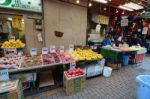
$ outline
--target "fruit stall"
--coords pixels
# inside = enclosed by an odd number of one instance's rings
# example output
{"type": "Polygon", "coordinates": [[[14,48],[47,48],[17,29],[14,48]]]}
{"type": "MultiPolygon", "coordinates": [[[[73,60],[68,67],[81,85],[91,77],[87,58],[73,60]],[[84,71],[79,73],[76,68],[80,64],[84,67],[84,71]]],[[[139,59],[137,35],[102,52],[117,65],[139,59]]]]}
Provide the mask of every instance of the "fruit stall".
{"type": "Polygon", "coordinates": [[[1,48],[4,50],[4,55],[0,59],[0,68],[3,69],[8,70],[10,80],[20,79],[22,83],[24,92],[24,95],[31,95],[36,93],[40,93],[47,90],[56,88],[63,85],[64,84],[66,84],[65,86],[66,90],[71,87],[66,85],[72,82],[77,83],[71,88],[77,87],[77,90],[72,90],[65,92],[69,95],[83,90],[84,88],[85,79],[88,78],[100,75],[102,74],[105,61],[102,55],[95,52],[88,48],[84,48],[84,47],[80,48],[76,48],[75,50],[56,48],[53,45],[52,48],[45,48],[47,47],[42,48],[41,52],[39,54],[36,49],[37,48],[31,48],[31,49],[30,53],[26,54],[25,51],[25,44],[23,43],[19,40],[10,40],[12,41],[7,41],[3,43],[1,48]],[[78,84],[82,81],[81,85],[78,84]],[[20,50],[17,49],[22,49],[20,50]]]}

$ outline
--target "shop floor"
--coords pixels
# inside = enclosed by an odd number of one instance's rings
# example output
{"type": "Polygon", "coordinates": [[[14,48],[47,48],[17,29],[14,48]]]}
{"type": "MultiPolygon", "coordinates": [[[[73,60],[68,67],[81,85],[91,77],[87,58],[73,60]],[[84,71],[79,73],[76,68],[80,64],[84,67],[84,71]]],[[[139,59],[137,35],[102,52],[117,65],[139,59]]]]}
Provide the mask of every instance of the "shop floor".
{"type": "Polygon", "coordinates": [[[135,94],[137,89],[137,85],[135,81],[136,76],[142,74],[150,74],[150,69],[149,65],[150,61],[150,57],[149,55],[147,56],[146,54],[146,57],[142,65],[137,67],[129,66],[123,68],[119,70],[113,71],[113,73],[111,77],[109,78],[104,78],[103,76],[95,77],[97,78],[88,79],[86,82],[86,88],[84,91],[71,96],[67,96],[63,90],[64,89],[60,88],[42,93],[33,95],[34,96],[26,97],[26,99],[135,99],[135,94]]]}

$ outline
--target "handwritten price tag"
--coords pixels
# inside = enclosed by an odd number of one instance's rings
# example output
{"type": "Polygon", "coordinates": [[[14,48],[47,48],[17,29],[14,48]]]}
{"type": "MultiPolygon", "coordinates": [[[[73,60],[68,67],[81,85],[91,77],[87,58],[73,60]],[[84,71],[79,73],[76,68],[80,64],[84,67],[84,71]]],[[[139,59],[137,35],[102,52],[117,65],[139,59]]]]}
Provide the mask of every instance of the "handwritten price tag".
{"type": "Polygon", "coordinates": [[[56,46],[52,45],[51,47],[50,45],[50,51],[51,53],[55,53],[56,51],[56,46]]]}
{"type": "Polygon", "coordinates": [[[74,61],[72,62],[70,62],[70,69],[72,69],[76,67],[76,62],[74,61]]]}
{"type": "Polygon", "coordinates": [[[74,46],[75,45],[71,44],[69,46],[69,51],[74,51],[74,46]]]}
{"type": "Polygon", "coordinates": [[[64,46],[60,46],[60,52],[64,52],[64,46]]]}
{"type": "Polygon", "coordinates": [[[43,47],[42,50],[42,54],[48,54],[48,48],[47,47],[43,47]]]}
{"type": "Polygon", "coordinates": [[[31,48],[30,51],[30,55],[32,56],[37,55],[37,48],[31,48]]]}

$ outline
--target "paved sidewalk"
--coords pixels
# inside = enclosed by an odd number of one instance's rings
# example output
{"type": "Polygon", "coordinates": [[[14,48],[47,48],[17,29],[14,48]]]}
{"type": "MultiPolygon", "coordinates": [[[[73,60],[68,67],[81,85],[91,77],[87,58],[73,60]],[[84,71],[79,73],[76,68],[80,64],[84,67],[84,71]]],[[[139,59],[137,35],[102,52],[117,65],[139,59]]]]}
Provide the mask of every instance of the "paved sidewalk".
{"type": "Polygon", "coordinates": [[[148,66],[150,61],[150,57],[146,57],[145,62],[144,60],[143,66],[137,67],[129,66],[121,69],[117,71],[114,71],[111,77],[109,78],[105,78],[102,76],[97,77],[86,81],[86,89],[82,92],[72,96],[67,96],[61,88],[46,92],[32,96],[25,98],[28,99],[135,99],[135,95],[137,86],[135,80],[136,76],[140,74],[150,74],[150,67],[148,66]]]}

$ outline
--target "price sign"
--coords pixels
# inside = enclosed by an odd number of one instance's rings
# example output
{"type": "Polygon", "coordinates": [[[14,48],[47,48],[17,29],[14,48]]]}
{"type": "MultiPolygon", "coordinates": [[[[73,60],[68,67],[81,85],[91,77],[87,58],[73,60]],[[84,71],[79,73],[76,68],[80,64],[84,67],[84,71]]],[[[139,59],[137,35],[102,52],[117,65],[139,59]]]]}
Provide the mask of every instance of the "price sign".
{"type": "Polygon", "coordinates": [[[6,48],[8,49],[4,49],[4,52],[5,56],[14,55],[18,54],[17,53],[17,49],[15,48],[6,48]]]}
{"type": "Polygon", "coordinates": [[[47,47],[43,47],[42,50],[42,54],[48,54],[48,48],[47,47]]]}
{"type": "Polygon", "coordinates": [[[64,52],[64,46],[60,46],[60,52],[64,52]]]}
{"type": "Polygon", "coordinates": [[[74,46],[75,45],[71,44],[69,46],[69,51],[74,51],[74,46]]]}
{"type": "Polygon", "coordinates": [[[76,62],[74,61],[70,63],[70,69],[72,69],[76,67],[76,62]]]}
{"type": "Polygon", "coordinates": [[[51,53],[55,53],[56,51],[56,46],[52,45],[51,47],[50,45],[50,51],[51,53]]]}
{"type": "Polygon", "coordinates": [[[37,55],[37,48],[31,48],[30,51],[30,55],[32,56],[37,55]]]}
{"type": "Polygon", "coordinates": [[[0,81],[8,81],[9,80],[9,76],[8,69],[0,69],[0,81]]]}

